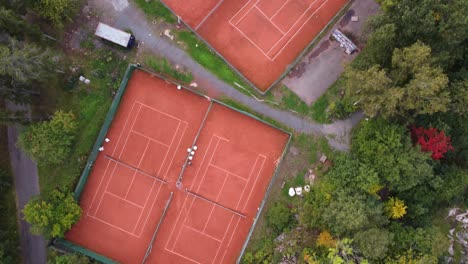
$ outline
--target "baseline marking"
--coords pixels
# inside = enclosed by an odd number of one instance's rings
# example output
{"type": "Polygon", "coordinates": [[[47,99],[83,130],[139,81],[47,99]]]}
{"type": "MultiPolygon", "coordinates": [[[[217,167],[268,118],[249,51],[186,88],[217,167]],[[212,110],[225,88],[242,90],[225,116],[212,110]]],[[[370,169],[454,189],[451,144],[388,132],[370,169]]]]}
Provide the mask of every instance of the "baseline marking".
{"type": "MultiPolygon", "coordinates": [[[[164,176],[164,180],[165,179],[168,173],[174,159],[177,151],[177,149],[179,149],[181,142],[186,130],[188,125],[186,125],[180,138],[178,144],[171,160],[164,176]]],[[[143,225],[142,230],[140,233],[140,235],[141,235],[145,227],[151,213],[154,207],[154,204],[156,200],[157,196],[154,199],[149,212],[146,217],[146,219],[143,225]]],[[[159,192],[162,186],[161,185],[157,195],[159,195],[159,192]]],[[[171,144],[172,146],[172,143],[171,144]]],[[[141,218],[141,215],[140,216],[141,218]]]]}
{"type": "MultiPolygon", "coordinates": [[[[290,28],[287,32],[283,32],[272,20],[277,14],[286,4],[289,0],[283,5],[272,17],[269,21],[274,26],[284,34],[283,37],[278,40],[266,53],[250,38],[240,29],[236,26],[238,25],[231,22],[237,15],[249,2],[234,15],[228,22],[238,31],[268,59],[273,62],[284,50],[295,37],[317,12],[321,10],[324,5],[328,3],[329,0],[325,0],[306,20],[296,31],[282,47],[277,53],[277,54],[272,57],[268,55],[278,44],[284,40],[284,39],[305,15],[312,7],[318,0],[313,1],[306,10],[306,11],[302,13],[296,21],[290,28]]],[[[257,8],[264,16],[268,18],[264,13],[257,5],[259,1],[257,1],[249,11],[240,19],[238,23],[240,23],[244,18],[250,12],[253,7],[257,8]]]]}
{"type": "Polygon", "coordinates": [[[194,228],[184,224],[182,228],[186,228],[198,233],[214,240],[218,242],[220,242],[222,241],[218,239],[206,234],[202,231],[200,231],[194,228]]]}
{"type": "MultiPolygon", "coordinates": [[[[123,128],[121,131],[119,136],[115,147],[112,153],[114,156],[116,151],[122,136],[126,128],[131,115],[136,104],[137,103],[133,102],[132,107],[128,115],[123,128]]],[[[111,162],[107,163],[106,168],[103,174],[103,178],[102,176],[99,184],[98,187],[95,192],[88,211],[87,212],[88,217],[89,215],[89,211],[91,210],[94,203],[96,197],[103,181],[107,172],[110,163],[111,162]]]]}
{"type": "MultiPolygon", "coordinates": [[[[175,131],[168,149],[166,153],[160,168],[158,171],[158,175],[159,174],[161,169],[163,166],[169,152],[171,148],[176,135],[177,135],[179,128],[181,123],[179,121],[176,131],[175,131]]],[[[154,205],[156,198],[158,197],[162,186],[159,186],[159,188],[156,195],[153,199],[152,207],[150,208],[150,212],[146,215],[146,218],[141,231],[140,234],[141,235],[148,220],[149,216],[152,211],[152,208],[154,205]]],[[[154,181],[153,183],[148,196],[147,195],[144,205],[146,209],[146,205],[149,199],[154,187],[154,181]]],[[[141,217],[142,217],[143,211],[142,211],[139,216],[137,223],[134,228],[133,232],[135,232],[137,226],[140,221],[141,217]]],[[[165,179],[165,176],[162,178],[165,179]]]]}
{"type": "Polygon", "coordinates": [[[145,208],[143,207],[142,206],[135,203],[131,202],[130,201],[115,194],[106,190],[104,193],[105,196],[106,194],[119,199],[125,202],[137,207],[141,209],[145,208]]]}
{"type": "MultiPolygon", "coordinates": [[[[256,177],[254,184],[253,183],[252,188],[245,204],[242,210],[245,210],[248,204],[249,199],[250,201],[251,194],[252,194],[257,181],[265,163],[266,159],[266,156],[258,154],[263,157],[264,157],[264,160],[261,167],[260,168],[259,172],[256,177]]],[[[221,260],[221,264],[223,260],[231,243],[234,236],[234,234],[237,229],[239,222],[240,224],[240,219],[238,219],[236,226],[232,234],[228,244],[226,247],[225,251],[221,260]]]]}
{"type": "Polygon", "coordinates": [[[168,147],[170,146],[166,144],[152,138],[141,133],[136,131],[137,130],[132,130],[129,132],[134,133],[145,138],[149,140],[157,143],[163,146],[168,147]]]}

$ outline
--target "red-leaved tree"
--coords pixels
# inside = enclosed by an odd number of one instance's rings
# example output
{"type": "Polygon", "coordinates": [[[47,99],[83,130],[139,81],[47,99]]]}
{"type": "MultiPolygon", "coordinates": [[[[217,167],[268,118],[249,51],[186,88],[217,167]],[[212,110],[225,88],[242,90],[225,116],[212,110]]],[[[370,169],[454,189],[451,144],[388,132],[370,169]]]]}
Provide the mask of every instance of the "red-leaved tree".
{"type": "Polygon", "coordinates": [[[450,137],[445,136],[444,131],[439,132],[436,128],[432,128],[426,129],[422,127],[418,127],[412,126],[410,130],[411,130],[411,136],[414,144],[418,144],[421,146],[421,150],[425,152],[432,152],[431,158],[435,160],[439,160],[444,157],[444,154],[451,150],[455,150],[451,144],[451,140],[450,137]]]}

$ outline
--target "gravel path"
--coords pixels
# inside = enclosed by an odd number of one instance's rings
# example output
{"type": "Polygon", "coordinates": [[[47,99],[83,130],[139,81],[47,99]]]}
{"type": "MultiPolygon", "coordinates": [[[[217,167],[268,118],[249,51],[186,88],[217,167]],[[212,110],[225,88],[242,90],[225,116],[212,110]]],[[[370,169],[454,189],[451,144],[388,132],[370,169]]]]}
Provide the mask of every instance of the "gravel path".
{"type": "MultiPolygon", "coordinates": [[[[8,127],[8,146],[12,168],[12,171],[15,178],[15,187],[17,199],[18,217],[20,225],[20,241],[23,263],[28,264],[46,264],[46,242],[42,236],[32,235],[29,230],[30,226],[23,218],[21,211],[30,199],[34,196],[39,194],[38,174],[36,164],[24,153],[20,149],[16,147],[17,140],[20,129],[20,125],[12,125],[8,127]]],[[[19,108],[16,105],[8,104],[7,107],[12,110],[19,108]]]]}
{"type": "Polygon", "coordinates": [[[205,93],[212,97],[217,97],[221,95],[227,96],[249,107],[255,111],[263,115],[276,120],[299,132],[328,136],[331,145],[336,149],[341,150],[345,150],[349,149],[349,132],[353,126],[357,124],[363,116],[362,113],[356,113],[347,120],[339,121],[329,125],[318,124],[298,116],[290,112],[278,110],[258,101],[257,100],[242,93],[219,79],[196,62],[183,50],[165,36],[161,37],[160,34],[164,29],[160,24],[154,24],[148,21],[144,13],[136,6],[131,2],[124,8],[115,8],[111,0],[94,0],[89,2],[91,8],[100,9],[103,15],[100,20],[120,28],[127,29],[131,29],[138,41],[142,42],[140,48],[160,56],[166,57],[170,62],[181,66],[191,71],[196,81],[205,93]]]}

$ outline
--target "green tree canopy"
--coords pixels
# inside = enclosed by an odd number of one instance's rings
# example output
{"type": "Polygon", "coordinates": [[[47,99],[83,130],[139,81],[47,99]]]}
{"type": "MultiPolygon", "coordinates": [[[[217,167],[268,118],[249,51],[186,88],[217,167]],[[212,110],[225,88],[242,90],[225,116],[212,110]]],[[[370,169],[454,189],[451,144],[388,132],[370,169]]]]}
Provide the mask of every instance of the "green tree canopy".
{"type": "Polygon", "coordinates": [[[325,176],[327,180],[335,186],[347,191],[353,192],[357,192],[372,193],[374,187],[380,185],[380,180],[376,171],[371,167],[365,164],[359,162],[359,160],[349,155],[342,154],[337,156],[334,160],[334,165],[330,171],[325,176]]]}
{"type": "Polygon", "coordinates": [[[38,197],[31,200],[23,209],[24,219],[31,224],[31,231],[35,234],[42,234],[45,238],[64,237],[65,232],[71,228],[73,224],[77,222],[81,216],[82,210],[74,198],[72,192],[64,193],[55,189],[44,198],[38,197]]]}
{"type": "Polygon", "coordinates": [[[291,223],[292,219],[292,215],[291,210],[282,203],[277,202],[279,203],[276,203],[270,208],[268,212],[267,219],[268,226],[270,226],[276,233],[280,233],[284,231],[291,223]]]}
{"type": "Polygon", "coordinates": [[[75,16],[78,9],[80,5],[80,0],[36,0],[32,8],[41,16],[51,21],[55,26],[59,27],[63,27],[64,23],[72,21],[73,16],[75,16]]]}
{"type": "Polygon", "coordinates": [[[51,51],[47,49],[45,50],[33,44],[28,44],[24,42],[19,42],[11,38],[7,44],[0,44],[0,96],[7,99],[17,102],[25,102],[34,91],[30,87],[35,80],[39,82],[50,75],[50,68],[51,64],[54,60],[58,60],[51,51]]]}
{"type": "Polygon", "coordinates": [[[364,111],[366,115],[372,117],[381,116],[385,118],[414,116],[424,114],[430,114],[440,112],[445,112],[449,109],[450,97],[448,89],[448,79],[440,67],[434,66],[432,62],[431,52],[431,48],[417,41],[415,44],[407,48],[394,50],[392,58],[392,65],[390,70],[381,69],[377,64],[366,70],[358,70],[349,66],[345,71],[347,95],[351,97],[364,111]]]}
{"type": "Polygon", "coordinates": [[[390,189],[396,191],[405,191],[410,189],[422,182],[432,178],[433,174],[432,169],[428,162],[430,159],[429,154],[420,152],[419,149],[413,147],[409,135],[405,128],[399,125],[391,124],[381,119],[364,122],[354,135],[352,142],[352,150],[359,160],[361,162],[373,169],[390,189]]]}
{"type": "Polygon", "coordinates": [[[351,234],[367,227],[378,226],[388,223],[387,219],[383,215],[383,208],[381,204],[377,203],[371,198],[367,198],[366,196],[357,194],[349,195],[343,192],[338,192],[330,203],[326,210],[323,213],[323,220],[326,224],[331,232],[335,235],[351,234]]]}
{"type": "Polygon", "coordinates": [[[51,254],[51,255],[48,259],[47,264],[88,264],[92,262],[90,260],[87,256],[77,253],[59,254],[55,252],[51,254]]]}
{"type": "Polygon", "coordinates": [[[50,121],[45,121],[32,125],[25,131],[19,135],[18,143],[20,147],[34,159],[38,162],[46,164],[58,164],[64,161],[69,155],[74,138],[77,131],[77,122],[75,116],[70,112],[56,111],[50,121]]]}
{"type": "Polygon", "coordinates": [[[393,235],[388,231],[384,229],[375,228],[371,228],[371,229],[357,233],[354,237],[354,242],[361,253],[368,259],[373,260],[381,259],[386,258],[389,247],[393,242],[393,235]]]}

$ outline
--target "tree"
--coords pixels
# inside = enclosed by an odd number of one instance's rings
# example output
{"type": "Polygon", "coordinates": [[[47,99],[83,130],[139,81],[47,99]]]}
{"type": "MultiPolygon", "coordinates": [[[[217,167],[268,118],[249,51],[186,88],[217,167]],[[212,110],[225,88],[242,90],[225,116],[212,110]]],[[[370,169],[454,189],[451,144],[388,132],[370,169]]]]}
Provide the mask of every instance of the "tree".
{"type": "Polygon", "coordinates": [[[367,40],[366,48],[361,52],[361,55],[356,58],[351,64],[353,68],[361,70],[365,70],[375,65],[378,65],[383,68],[386,68],[390,65],[392,53],[396,45],[397,35],[396,30],[396,26],[393,24],[387,24],[380,27],[376,28],[372,34],[370,34],[367,40]]]}
{"type": "Polygon", "coordinates": [[[379,226],[387,223],[387,219],[383,215],[383,210],[382,206],[371,199],[366,199],[365,196],[356,194],[352,195],[349,195],[343,192],[339,192],[330,203],[327,209],[323,213],[322,217],[328,228],[333,234],[338,236],[346,234],[351,234],[367,227],[375,226],[379,226]]]}
{"type": "Polygon", "coordinates": [[[91,262],[87,256],[78,253],[58,254],[54,252],[51,255],[48,259],[47,264],[87,264],[91,263],[91,262]]]}
{"type": "Polygon", "coordinates": [[[317,239],[317,246],[320,246],[328,248],[333,248],[335,247],[337,242],[330,233],[326,230],[320,233],[317,239]]]}
{"type": "Polygon", "coordinates": [[[42,234],[45,238],[64,237],[65,232],[69,230],[73,224],[77,222],[80,218],[82,210],[74,198],[72,193],[69,192],[65,193],[55,189],[44,198],[36,197],[27,203],[23,210],[24,218],[27,222],[31,224],[31,232],[35,234],[42,234]]]}
{"type": "Polygon", "coordinates": [[[48,0],[37,0],[33,6],[34,10],[41,16],[51,21],[55,26],[59,27],[63,27],[64,22],[70,22],[78,9],[80,4],[80,0],[56,0],[52,1],[48,0]]]}
{"type": "Polygon", "coordinates": [[[53,61],[58,59],[49,49],[44,50],[33,44],[27,44],[23,42],[19,42],[13,39],[10,39],[8,45],[0,45],[0,96],[9,100],[20,103],[26,102],[32,94],[39,94],[30,88],[34,81],[40,81],[50,75],[50,66],[53,61]]]}
{"type": "Polygon", "coordinates": [[[441,68],[432,65],[431,48],[419,42],[418,42],[407,48],[394,50],[392,58],[392,64],[390,70],[381,69],[377,64],[366,70],[359,70],[349,67],[345,70],[347,96],[351,97],[363,110],[367,116],[372,117],[381,116],[387,119],[393,117],[398,116],[403,117],[434,113],[447,111],[450,101],[449,93],[447,89],[448,85],[448,78],[443,72],[441,68]]]}
{"type": "Polygon", "coordinates": [[[267,219],[268,226],[272,228],[276,233],[280,233],[284,231],[291,223],[292,218],[292,214],[289,208],[287,208],[284,204],[280,203],[275,203],[269,210],[268,212],[267,219]]]}
{"type": "Polygon", "coordinates": [[[385,210],[388,216],[393,219],[399,219],[403,217],[406,213],[407,207],[402,200],[399,199],[394,197],[392,197],[386,202],[385,206],[385,210]]]}
{"type": "Polygon", "coordinates": [[[432,128],[426,129],[422,127],[418,127],[412,126],[410,130],[411,130],[411,136],[414,143],[420,145],[422,151],[427,152],[431,152],[431,158],[435,160],[439,160],[443,158],[445,153],[449,151],[454,149],[452,145],[451,146],[451,141],[450,137],[445,136],[444,131],[439,132],[436,128],[432,128]]]}
{"type": "Polygon", "coordinates": [[[58,164],[64,161],[70,152],[70,149],[77,131],[77,122],[75,116],[70,112],[56,111],[50,121],[45,121],[32,125],[25,131],[19,135],[18,143],[20,147],[34,159],[38,162],[46,164],[58,164]]]}
{"type": "Polygon", "coordinates": [[[416,254],[413,250],[412,251],[411,249],[404,253],[404,254],[400,255],[393,259],[389,258],[384,262],[387,264],[437,264],[438,262],[437,258],[433,256],[429,255],[416,254]]]}
{"type": "Polygon", "coordinates": [[[359,250],[365,258],[372,260],[376,260],[385,258],[387,254],[389,247],[393,242],[393,235],[388,231],[384,229],[374,228],[361,232],[357,233],[354,237],[354,242],[359,250]]]}
{"type": "Polygon", "coordinates": [[[380,185],[380,180],[376,171],[371,167],[367,165],[362,163],[354,157],[349,155],[341,154],[336,157],[334,161],[334,165],[332,168],[325,176],[327,180],[337,187],[352,193],[361,192],[372,193],[374,187],[380,185]]]}
{"type": "Polygon", "coordinates": [[[345,78],[346,96],[351,98],[354,103],[355,104],[359,105],[366,115],[370,117],[376,117],[382,113],[395,114],[399,100],[403,97],[403,92],[401,88],[393,88],[392,81],[388,76],[385,70],[380,69],[379,65],[375,65],[367,70],[357,70],[351,67],[347,67],[344,73],[345,78]]]}
{"type": "Polygon", "coordinates": [[[38,26],[30,23],[28,23],[13,11],[4,7],[0,7],[0,33],[5,33],[12,37],[13,37],[19,40],[24,40],[26,37],[30,37],[38,41],[41,37],[41,33],[38,26]]]}
{"type": "Polygon", "coordinates": [[[332,264],[353,264],[357,263],[364,264],[368,264],[369,262],[358,254],[357,253],[352,246],[353,240],[348,238],[344,238],[338,242],[335,248],[329,249],[329,253],[327,257],[332,264]]]}
{"type": "Polygon", "coordinates": [[[376,172],[381,180],[388,186],[391,191],[396,191],[401,192],[409,190],[414,187],[423,182],[432,179],[433,175],[432,167],[428,163],[429,158],[427,154],[421,152],[414,148],[405,127],[399,125],[391,124],[381,119],[364,122],[354,135],[352,141],[352,151],[361,163],[365,164],[376,172]]]}

